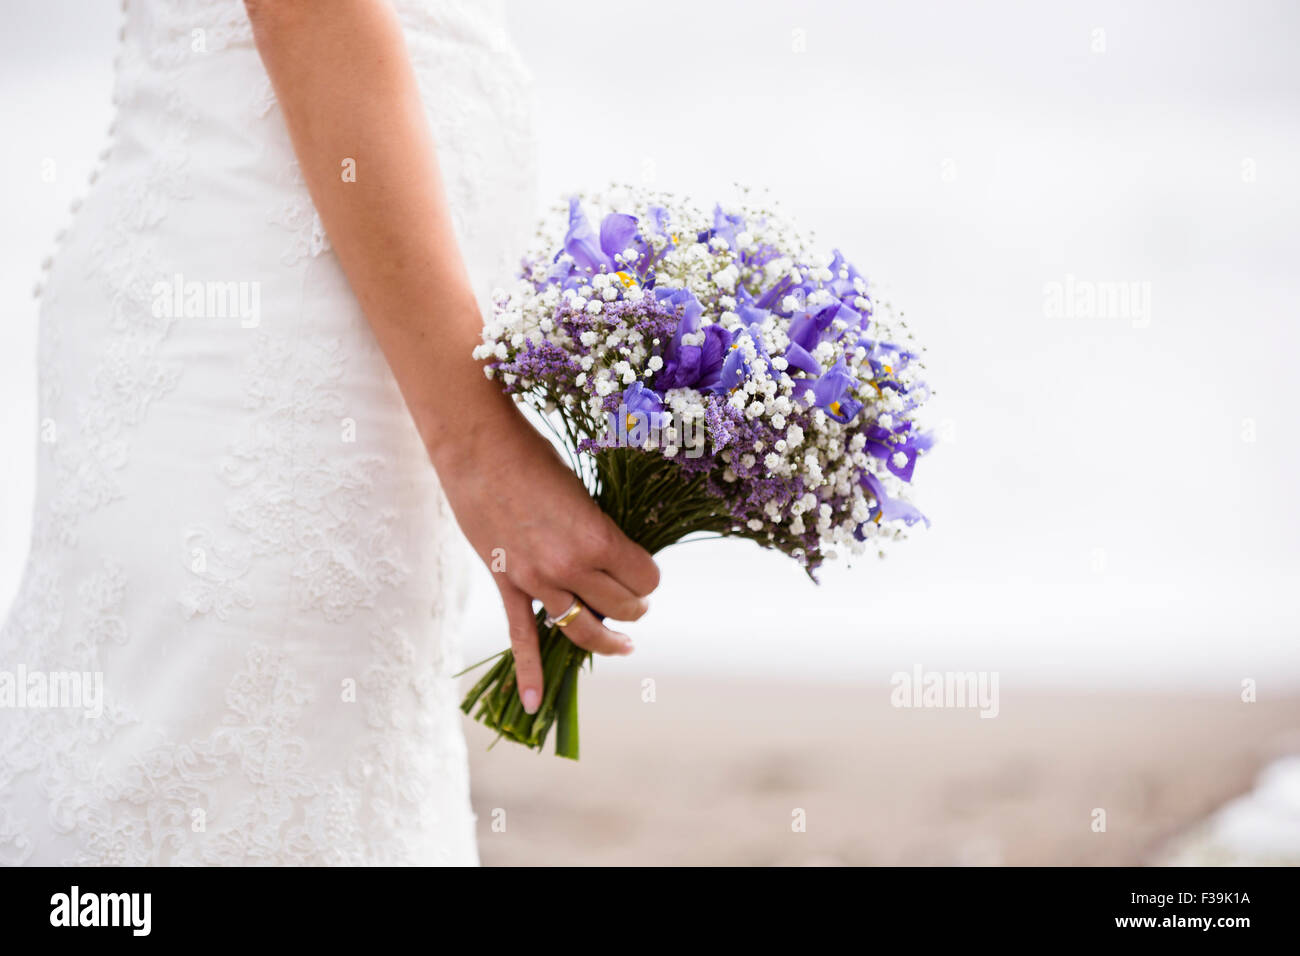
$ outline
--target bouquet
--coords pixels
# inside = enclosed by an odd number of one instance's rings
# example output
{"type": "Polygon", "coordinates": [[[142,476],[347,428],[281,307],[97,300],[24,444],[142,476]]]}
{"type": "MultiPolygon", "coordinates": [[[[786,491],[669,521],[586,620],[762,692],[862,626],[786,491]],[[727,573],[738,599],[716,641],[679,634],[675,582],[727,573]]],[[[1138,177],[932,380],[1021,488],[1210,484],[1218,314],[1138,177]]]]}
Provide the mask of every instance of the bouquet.
{"type": "MultiPolygon", "coordinates": [[[[902,492],[932,441],[914,417],[928,395],[913,348],[899,343],[905,330],[863,276],[837,251],[822,256],[775,211],[740,204],[708,213],[672,196],[627,192],[592,204],[593,218],[579,197],[569,200],[564,228],[539,233],[540,244],[524,258],[517,287],[494,294],[493,311],[474,356],[485,361],[485,373],[550,427],[597,503],[629,537],[652,553],[699,534],[745,538],[792,556],[813,576],[823,561],[878,548],[924,518],[902,492]]],[[[557,755],[578,758],[577,677],[591,655],[572,643],[539,612],[538,624],[546,690],[536,713],[527,715],[517,697],[513,656],[504,650],[464,699],[462,709],[507,738],[540,749],[555,724],[557,755]]]]}

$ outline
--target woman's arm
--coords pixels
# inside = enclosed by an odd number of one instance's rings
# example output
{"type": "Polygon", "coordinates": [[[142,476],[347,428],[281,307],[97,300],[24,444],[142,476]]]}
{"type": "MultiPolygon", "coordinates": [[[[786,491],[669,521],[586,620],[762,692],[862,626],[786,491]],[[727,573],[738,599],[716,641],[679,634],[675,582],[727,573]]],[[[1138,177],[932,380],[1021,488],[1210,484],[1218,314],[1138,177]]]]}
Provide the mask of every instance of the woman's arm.
{"type": "MultiPolygon", "coordinates": [[[[485,563],[496,548],[504,549],[506,572],[494,574],[509,620],[522,700],[531,713],[541,698],[542,676],[530,598],[539,598],[552,615],[564,612],[573,595],[617,620],[633,620],[646,611],[645,596],[658,585],[658,571],[649,555],[626,538],[594,504],[579,481],[470,356],[483,322],[454,236],[433,141],[398,21],[387,0],[245,0],[258,48],[280,103],[305,180],[336,254],[387,358],[463,531],[485,563]],[[346,157],[356,161],[356,182],[345,182],[339,173],[346,157]]],[[[631,643],[584,612],[565,631],[578,645],[602,653],[628,653],[631,643]]]]}

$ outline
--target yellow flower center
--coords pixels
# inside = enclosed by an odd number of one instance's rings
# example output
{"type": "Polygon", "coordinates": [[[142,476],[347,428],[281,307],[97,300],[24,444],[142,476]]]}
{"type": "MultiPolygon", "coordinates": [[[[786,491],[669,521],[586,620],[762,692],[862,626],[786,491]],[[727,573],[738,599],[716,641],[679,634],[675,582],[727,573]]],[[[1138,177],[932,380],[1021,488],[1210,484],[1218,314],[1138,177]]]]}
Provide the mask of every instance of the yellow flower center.
{"type": "Polygon", "coordinates": [[[626,289],[629,288],[634,284],[634,280],[626,271],[619,271],[615,273],[626,289]]]}
{"type": "Polygon", "coordinates": [[[829,409],[832,413],[837,415],[841,414],[841,405],[839,401],[834,401],[830,403],[829,409]]]}

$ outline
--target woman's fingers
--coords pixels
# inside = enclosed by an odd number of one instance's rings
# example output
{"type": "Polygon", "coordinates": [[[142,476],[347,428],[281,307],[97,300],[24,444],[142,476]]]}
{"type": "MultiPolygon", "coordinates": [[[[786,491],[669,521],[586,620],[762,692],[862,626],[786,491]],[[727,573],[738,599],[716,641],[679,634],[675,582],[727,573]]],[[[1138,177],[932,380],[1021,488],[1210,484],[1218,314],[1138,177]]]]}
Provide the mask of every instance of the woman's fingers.
{"type": "MultiPolygon", "coordinates": [[[[566,636],[576,645],[594,653],[606,655],[622,655],[630,653],[633,648],[630,639],[607,628],[584,601],[584,607],[576,617],[563,629],[566,636]]],[[[572,606],[573,595],[564,591],[548,592],[540,596],[548,614],[555,619],[561,616],[572,606]]]]}
{"type": "Polygon", "coordinates": [[[640,619],[649,608],[649,602],[630,591],[627,587],[604,571],[592,570],[576,578],[573,584],[587,606],[597,610],[606,617],[621,621],[632,621],[640,619]]]}
{"type": "Polygon", "coordinates": [[[659,570],[650,553],[632,541],[615,527],[602,566],[603,570],[637,596],[643,597],[651,593],[659,585],[659,570]]]}
{"type": "Polygon", "coordinates": [[[498,584],[508,621],[510,641],[515,661],[518,694],[526,712],[531,714],[536,712],[541,701],[544,688],[543,670],[539,650],[536,624],[531,598],[500,577],[498,584]]]}

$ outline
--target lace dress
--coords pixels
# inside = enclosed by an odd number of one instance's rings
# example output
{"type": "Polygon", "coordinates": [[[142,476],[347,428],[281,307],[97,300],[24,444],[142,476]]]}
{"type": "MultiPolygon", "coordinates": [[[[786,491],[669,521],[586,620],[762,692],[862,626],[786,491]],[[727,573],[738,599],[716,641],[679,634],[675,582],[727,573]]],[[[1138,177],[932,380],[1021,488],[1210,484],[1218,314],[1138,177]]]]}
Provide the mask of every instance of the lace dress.
{"type": "MultiPolygon", "coordinates": [[[[454,624],[468,556],[415,429],[309,199],[240,0],[130,0],[124,7],[110,148],[49,269],[41,308],[38,482],[30,555],[19,593],[0,634],[0,671],[52,684],[62,674],[103,681],[98,708],[26,704],[0,708],[0,864],[358,864],[478,862],[454,675],[460,664],[454,624]]],[[[439,149],[461,244],[480,295],[509,273],[534,210],[527,80],[495,4],[481,0],[395,0],[439,149]]]]}

